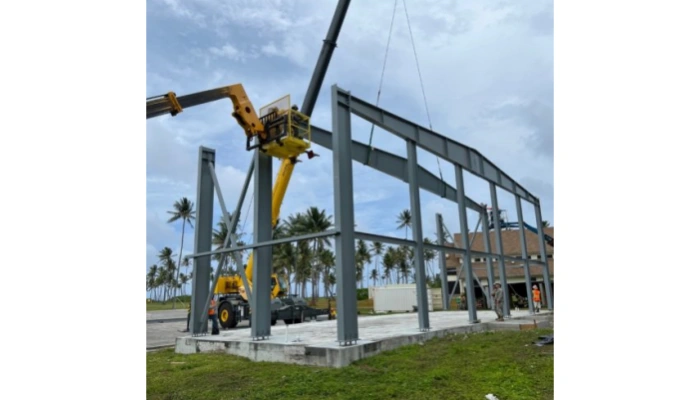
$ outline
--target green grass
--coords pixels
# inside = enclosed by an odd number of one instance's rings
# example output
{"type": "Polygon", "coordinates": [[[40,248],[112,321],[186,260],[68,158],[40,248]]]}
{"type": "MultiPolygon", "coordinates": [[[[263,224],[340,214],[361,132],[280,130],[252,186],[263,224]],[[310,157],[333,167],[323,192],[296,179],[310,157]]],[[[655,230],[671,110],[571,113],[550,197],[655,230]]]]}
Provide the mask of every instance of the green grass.
{"type": "Polygon", "coordinates": [[[269,399],[282,398],[305,399],[466,399],[483,400],[486,394],[492,393],[501,399],[554,399],[553,388],[554,345],[537,347],[532,344],[539,336],[552,334],[551,328],[526,331],[505,331],[455,335],[429,341],[422,345],[407,346],[366,359],[340,369],[257,362],[226,354],[203,353],[188,355],[176,354],[170,349],[147,353],[147,398],[160,400],[199,399],[269,399]]]}
{"type": "MultiPolygon", "coordinates": [[[[146,301],[146,305],[147,311],[152,311],[173,310],[173,301],[174,300],[170,299],[164,302],[146,301]]],[[[190,300],[190,295],[184,296],[179,296],[175,298],[175,309],[186,309],[188,304],[190,300]]]]}

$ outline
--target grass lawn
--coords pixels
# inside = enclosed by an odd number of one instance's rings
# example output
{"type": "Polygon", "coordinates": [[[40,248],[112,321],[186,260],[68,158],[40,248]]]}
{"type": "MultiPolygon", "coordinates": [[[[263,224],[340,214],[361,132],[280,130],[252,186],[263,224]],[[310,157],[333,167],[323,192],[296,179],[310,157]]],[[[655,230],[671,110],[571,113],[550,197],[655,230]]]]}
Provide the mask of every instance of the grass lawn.
{"type": "Polygon", "coordinates": [[[554,345],[538,347],[532,344],[539,336],[551,334],[551,329],[523,331],[504,331],[454,335],[429,341],[422,345],[407,346],[360,361],[341,369],[301,366],[276,363],[261,363],[226,354],[204,354],[180,355],[170,349],[147,353],[147,398],[152,399],[170,400],[191,399],[270,399],[281,398],[304,399],[466,399],[483,400],[488,393],[492,393],[502,400],[553,399],[554,345]]]}

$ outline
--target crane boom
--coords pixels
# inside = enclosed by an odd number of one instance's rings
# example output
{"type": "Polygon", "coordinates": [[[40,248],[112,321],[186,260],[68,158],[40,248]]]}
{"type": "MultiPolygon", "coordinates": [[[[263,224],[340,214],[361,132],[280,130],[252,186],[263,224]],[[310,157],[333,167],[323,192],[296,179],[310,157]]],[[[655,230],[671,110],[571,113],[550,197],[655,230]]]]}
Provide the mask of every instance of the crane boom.
{"type": "MultiPolygon", "coordinates": [[[[340,0],[337,5],[335,12],[322,47],[312,76],[307,91],[300,113],[310,118],[311,116],[334,50],[337,45],[337,40],[351,0],[340,0]]],[[[272,200],[272,218],[273,228],[276,227],[284,197],[296,163],[296,159],[284,159],[279,170],[273,187],[272,200]]],[[[246,266],[246,278],[252,282],[253,270],[253,252],[251,252],[246,266]]],[[[309,158],[314,156],[313,152],[310,152],[309,158]]]]}
{"type": "Polygon", "coordinates": [[[264,125],[258,117],[256,112],[245,91],[241,83],[204,91],[178,97],[173,92],[169,92],[163,95],[147,98],[147,119],[166,114],[173,116],[178,114],[187,108],[223,99],[228,98],[232,101],[234,109],[232,114],[249,138],[259,136],[263,140],[267,140],[267,134],[265,130],[264,125]]]}

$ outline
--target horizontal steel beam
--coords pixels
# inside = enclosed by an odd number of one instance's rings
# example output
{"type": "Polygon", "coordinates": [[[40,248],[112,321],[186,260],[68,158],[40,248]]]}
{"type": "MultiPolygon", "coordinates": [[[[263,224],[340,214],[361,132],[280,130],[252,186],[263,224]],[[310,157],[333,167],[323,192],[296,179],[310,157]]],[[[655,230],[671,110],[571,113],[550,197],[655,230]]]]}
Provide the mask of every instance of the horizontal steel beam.
{"type": "Polygon", "coordinates": [[[185,259],[189,259],[212,255],[234,252],[243,250],[252,249],[287,243],[305,240],[308,240],[337,235],[337,231],[333,230],[331,231],[327,231],[309,234],[286,238],[277,239],[259,243],[253,243],[245,245],[206,252],[186,255],[184,257],[185,259]]]}
{"type": "Polygon", "coordinates": [[[376,241],[379,242],[392,244],[397,245],[402,245],[414,247],[416,245],[415,241],[380,235],[356,231],[355,234],[356,239],[360,239],[365,240],[372,242],[376,241]]]}
{"type": "Polygon", "coordinates": [[[475,150],[462,144],[375,106],[363,100],[353,96],[349,92],[334,85],[333,89],[338,91],[337,99],[339,103],[349,108],[352,113],[404,139],[413,141],[420,147],[446,160],[462,167],[471,173],[494,184],[511,193],[517,195],[535,205],[539,205],[539,200],[485,157],[475,150]]]}
{"type": "MultiPolygon", "coordinates": [[[[351,153],[354,160],[400,180],[408,184],[407,159],[361,143],[353,141],[352,146],[351,153]]],[[[457,202],[457,198],[456,189],[443,181],[425,169],[419,166],[418,177],[418,183],[420,188],[446,199],[457,202]]],[[[311,128],[311,141],[325,148],[332,150],[332,133],[324,129],[313,126],[311,128]]],[[[479,212],[485,209],[479,204],[465,195],[466,207],[479,212]]]]}

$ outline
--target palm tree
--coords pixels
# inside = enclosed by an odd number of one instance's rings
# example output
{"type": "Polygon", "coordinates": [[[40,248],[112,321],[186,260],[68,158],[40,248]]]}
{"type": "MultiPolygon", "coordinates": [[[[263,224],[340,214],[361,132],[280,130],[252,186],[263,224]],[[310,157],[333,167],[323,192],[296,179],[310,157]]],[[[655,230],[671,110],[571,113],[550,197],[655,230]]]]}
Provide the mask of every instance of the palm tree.
{"type": "MultiPolygon", "coordinates": [[[[225,239],[228,234],[228,229],[225,217],[222,215],[217,225],[218,229],[214,229],[212,233],[212,244],[217,246],[214,250],[220,250],[224,248],[223,245],[225,239]]],[[[230,263],[233,257],[232,253],[218,253],[220,254],[215,254],[213,258],[217,261],[221,261],[225,271],[232,272],[232,269],[230,263]]],[[[236,227],[233,234],[229,239],[229,242],[226,248],[230,248],[232,243],[238,243],[241,235],[236,227]]]]}
{"type": "Polygon", "coordinates": [[[357,249],[355,253],[356,265],[356,280],[361,282],[361,287],[364,287],[364,268],[365,264],[371,260],[371,254],[364,240],[359,240],[357,243],[357,249]]]}
{"type": "MultiPolygon", "coordinates": [[[[168,287],[172,287],[173,274],[174,270],[174,262],[172,259],[173,253],[172,249],[166,246],[159,253],[158,257],[161,263],[163,270],[161,273],[159,270],[160,281],[160,285],[164,285],[164,291],[168,287]]],[[[164,301],[167,294],[164,292],[164,301]]]]}
{"type": "MultiPolygon", "coordinates": [[[[327,230],[332,226],[331,216],[326,214],[325,210],[320,210],[316,207],[311,207],[303,214],[298,214],[293,217],[290,224],[291,230],[295,233],[293,235],[319,233],[327,230]]],[[[311,301],[311,305],[315,305],[318,294],[318,290],[321,271],[320,255],[325,246],[330,246],[331,243],[328,237],[312,239],[313,247],[311,253],[311,280],[312,286],[311,301]]]]}
{"type": "Polygon", "coordinates": [[[158,266],[154,264],[150,268],[148,273],[147,274],[147,291],[152,291],[156,289],[156,278],[157,270],[158,266]]]}
{"type": "Polygon", "coordinates": [[[385,269],[384,275],[385,275],[387,280],[389,284],[392,282],[391,277],[391,272],[396,264],[395,258],[394,254],[395,250],[393,247],[389,247],[384,254],[383,258],[382,263],[385,269]]]}
{"type": "Polygon", "coordinates": [[[320,262],[324,269],[324,286],[326,294],[326,298],[330,298],[330,288],[331,284],[332,268],[335,266],[336,262],[334,253],[328,249],[324,249],[320,255],[320,262]]]}
{"type": "MultiPolygon", "coordinates": [[[[423,248],[424,259],[425,263],[429,265],[430,273],[431,276],[433,274],[432,263],[435,258],[436,258],[436,253],[433,249],[426,247],[423,248]]],[[[424,243],[427,244],[435,244],[430,238],[426,237],[425,239],[424,237],[424,243]]]]}
{"type": "Polygon", "coordinates": [[[406,240],[407,238],[407,231],[408,229],[411,225],[411,214],[410,210],[406,209],[399,214],[397,218],[398,218],[396,222],[399,223],[397,229],[405,228],[406,232],[405,235],[406,240]]]}
{"type": "MultiPolygon", "coordinates": [[[[192,228],[193,226],[191,220],[195,219],[194,204],[190,200],[184,197],[174,203],[174,211],[169,211],[167,212],[173,216],[167,221],[170,223],[180,220],[182,220],[181,242],[179,258],[177,266],[177,271],[175,276],[179,276],[184,242],[184,231],[186,221],[192,228]]],[[[175,307],[175,302],[173,299],[173,310],[175,307]]]]}
{"type": "Polygon", "coordinates": [[[370,279],[374,281],[374,286],[377,286],[377,281],[379,277],[379,274],[377,269],[375,268],[371,271],[370,275],[370,279]]]}
{"type": "MultiPolygon", "coordinates": [[[[185,270],[184,274],[187,276],[192,276],[187,273],[187,271],[188,267],[189,269],[190,264],[190,260],[191,259],[187,258],[182,261],[182,265],[185,269],[185,270]]],[[[183,293],[186,294],[186,293],[187,292],[183,293]]]]}
{"type": "Polygon", "coordinates": [[[547,220],[543,220],[542,223],[542,227],[545,228],[550,226],[549,222],[547,220]]]}
{"type": "MultiPolygon", "coordinates": [[[[371,251],[373,255],[375,258],[375,270],[377,270],[379,257],[383,253],[384,249],[384,244],[381,242],[376,241],[372,243],[371,247],[371,251]]],[[[376,286],[376,281],[375,284],[376,286]]]]}
{"type": "Polygon", "coordinates": [[[181,273],[180,272],[179,279],[179,283],[181,290],[180,295],[182,296],[185,294],[183,293],[185,285],[187,284],[189,280],[189,276],[187,274],[181,273]]]}

